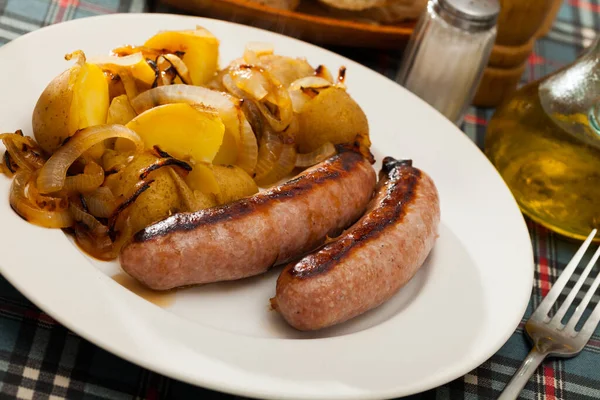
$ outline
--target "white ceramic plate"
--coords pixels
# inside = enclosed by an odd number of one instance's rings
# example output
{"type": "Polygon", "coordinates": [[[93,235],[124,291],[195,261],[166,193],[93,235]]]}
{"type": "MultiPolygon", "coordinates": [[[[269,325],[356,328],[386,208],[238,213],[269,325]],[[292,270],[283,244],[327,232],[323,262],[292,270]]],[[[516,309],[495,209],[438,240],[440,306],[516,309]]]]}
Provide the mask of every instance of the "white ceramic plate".
{"type": "Polygon", "coordinates": [[[41,29],[0,47],[0,131],[13,131],[20,128],[31,135],[31,111],[44,86],[69,65],[62,55],[80,48],[90,55],[104,53],[121,44],[140,44],[160,29],[191,29],[197,24],[205,26],[220,39],[222,63],[241,55],[246,41],[270,41],[280,55],[305,56],[312,65],[324,64],[335,70],[343,64],[348,67],[347,82],[350,92],[369,116],[377,170],[384,155],[414,159],[414,164],[428,172],[437,183],[441,198],[442,220],[440,237],[427,262],[410,283],[385,305],[337,328],[305,335],[288,327],[269,308],[269,299],[274,293],[277,271],[241,282],[208,285],[179,292],[170,306],[160,307],[128,291],[110,278],[119,272],[118,264],[97,262],[82,254],[60,230],[42,229],[25,222],[8,205],[9,180],[0,176],[0,241],[2,245],[0,264],[2,274],[36,305],[82,337],[130,361],[173,378],[217,390],[261,398],[336,399],[392,398],[427,390],[461,376],[485,361],[503,345],[520,321],[529,298],[533,274],[532,250],[524,221],[507,187],[481,152],[461,131],[411,93],[375,72],[321,48],[269,32],[225,22],[172,15],[117,15],[82,19],[41,29]]]}

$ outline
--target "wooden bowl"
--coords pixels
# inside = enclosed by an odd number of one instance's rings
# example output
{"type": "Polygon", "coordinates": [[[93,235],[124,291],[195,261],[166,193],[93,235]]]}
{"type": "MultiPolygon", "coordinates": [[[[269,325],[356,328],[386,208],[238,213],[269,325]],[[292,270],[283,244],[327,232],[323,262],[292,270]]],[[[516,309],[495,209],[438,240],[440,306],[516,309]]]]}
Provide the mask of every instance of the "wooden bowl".
{"type": "Polygon", "coordinates": [[[330,45],[354,47],[363,47],[387,49],[404,47],[413,31],[415,20],[397,25],[382,25],[365,23],[342,19],[332,18],[294,11],[282,10],[242,0],[159,0],[164,4],[169,5],[194,14],[245,24],[273,31],[320,45],[330,45]]]}

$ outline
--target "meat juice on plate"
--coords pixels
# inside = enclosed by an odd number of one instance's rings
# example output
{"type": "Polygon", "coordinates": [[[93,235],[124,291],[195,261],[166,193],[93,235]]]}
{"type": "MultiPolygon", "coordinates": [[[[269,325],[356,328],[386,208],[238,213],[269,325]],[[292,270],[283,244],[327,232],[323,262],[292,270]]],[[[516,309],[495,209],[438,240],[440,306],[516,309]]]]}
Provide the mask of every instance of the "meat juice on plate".
{"type": "Polygon", "coordinates": [[[518,90],[511,99],[497,109],[489,124],[486,136],[485,151],[511,190],[522,211],[535,221],[565,236],[583,240],[592,229],[600,227],[600,131],[596,122],[598,106],[593,94],[598,84],[595,78],[598,53],[597,43],[575,63],[539,81],[533,82],[518,90]]]}

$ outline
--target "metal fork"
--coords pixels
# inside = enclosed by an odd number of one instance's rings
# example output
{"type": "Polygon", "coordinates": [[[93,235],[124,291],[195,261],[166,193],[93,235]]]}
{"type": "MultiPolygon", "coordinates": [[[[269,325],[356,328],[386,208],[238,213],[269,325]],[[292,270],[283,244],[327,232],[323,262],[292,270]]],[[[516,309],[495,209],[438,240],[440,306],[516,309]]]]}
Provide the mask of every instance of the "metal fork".
{"type": "Polygon", "coordinates": [[[596,251],[575,285],[571,290],[563,303],[552,318],[548,317],[549,312],[568,282],[590,245],[598,230],[594,229],[578,250],[554,284],[550,291],[526,323],[525,329],[534,346],[501,394],[498,400],[516,399],[536,369],[546,357],[553,356],[566,358],[575,356],[581,352],[595,330],[600,320],[600,301],[596,306],[588,319],[580,330],[576,332],[575,328],[597,289],[600,284],[600,272],[566,324],[561,322],[580,289],[600,256],[600,246],[596,251]]]}

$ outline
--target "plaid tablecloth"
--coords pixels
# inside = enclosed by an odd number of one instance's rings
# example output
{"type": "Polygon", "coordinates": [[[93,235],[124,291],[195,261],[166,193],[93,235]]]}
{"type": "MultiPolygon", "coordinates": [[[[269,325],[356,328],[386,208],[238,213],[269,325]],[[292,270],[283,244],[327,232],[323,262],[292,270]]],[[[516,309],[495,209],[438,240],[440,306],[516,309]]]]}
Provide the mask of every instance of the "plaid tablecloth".
{"type": "MultiPolygon", "coordinates": [[[[167,378],[139,367],[104,351],[61,326],[27,300],[0,276],[0,398],[13,399],[79,399],[189,399],[232,399],[237,397],[210,391],[167,378]]],[[[528,310],[522,323],[505,345],[492,357],[470,373],[448,384],[412,397],[419,399],[495,399],[530,349],[523,331],[523,324],[531,311],[538,304],[571,257],[578,244],[571,243],[535,224],[528,221],[536,265],[534,286],[528,310]]],[[[524,83],[545,75],[570,62],[591,42],[600,26],[600,6],[597,0],[565,0],[552,30],[536,44],[522,79],[524,83]]],[[[108,13],[149,11],[146,0],[0,0],[0,45],[34,29],[67,20],[108,13]]],[[[573,359],[548,361],[540,368],[521,394],[523,399],[600,399],[600,328],[581,354],[573,359]]],[[[390,77],[394,77],[401,53],[372,51],[368,52],[334,48],[331,49],[352,58],[390,77]]],[[[482,145],[487,123],[494,110],[473,108],[469,112],[462,129],[476,144],[482,145]]]]}

